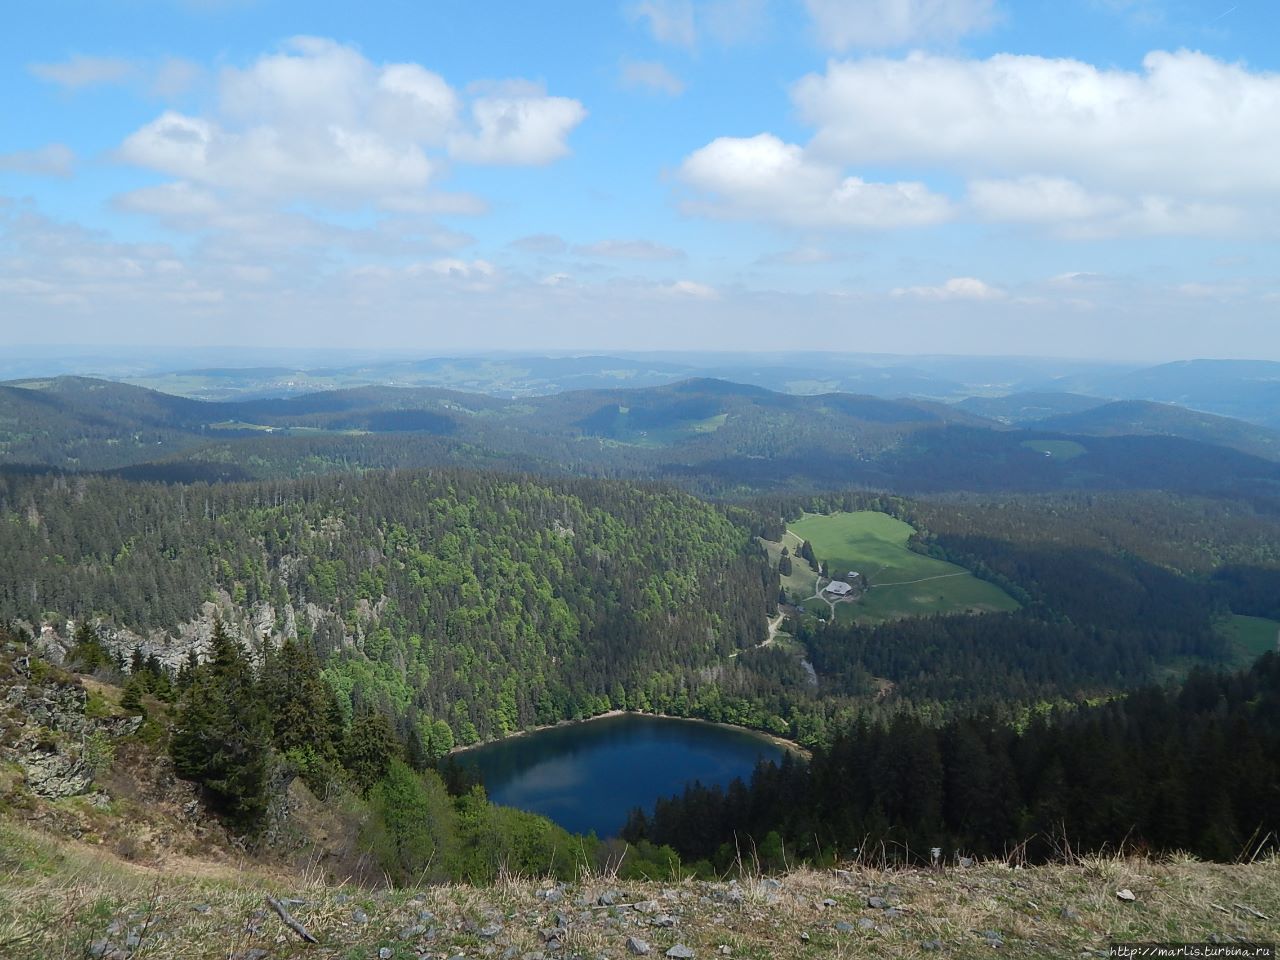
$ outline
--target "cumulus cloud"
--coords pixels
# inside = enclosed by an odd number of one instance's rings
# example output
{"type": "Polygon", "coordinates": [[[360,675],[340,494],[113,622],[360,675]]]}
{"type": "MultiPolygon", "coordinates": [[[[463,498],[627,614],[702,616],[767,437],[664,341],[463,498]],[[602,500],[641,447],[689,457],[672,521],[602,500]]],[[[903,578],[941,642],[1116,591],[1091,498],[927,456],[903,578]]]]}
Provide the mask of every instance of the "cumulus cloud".
{"type": "Polygon", "coordinates": [[[805,0],[805,5],[814,22],[816,33],[823,44],[834,49],[900,47],[937,41],[948,42],[989,27],[995,22],[995,0],[805,0]]]}
{"type": "Polygon", "coordinates": [[[721,137],[693,153],[683,163],[678,174],[684,182],[712,199],[693,201],[685,206],[691,211],[724,218],[762,220],[810,227],[887,228],[933,224],[948,220],[953,213],[951,201],[918,182],[875,183],[842,174],[840,167],[814,159],[806,150],[767,133],[748,138],[721,137]]]}
{"type": "Polygon", "coordinates": [[[8,171],[45,176],[70,177],[73,171],[75,158],[73,151],[64,144],[55,143],[33,150],[0,153],[0,171],[8,171]]]}
{"type": "Polygon", "coordinates": [[[30,64],[28,68],[30,73],[40,79],[73,91],[90,87],[123,83],[135,77],[137,68],[133,62],[120,58],[76,55],[64,61],[30,64]]]}
{"type": "Polygon", "coordinates": [[[623,87],[632,90],[641,90],[673,96],[679,96],[685,89],[684,83],[663,64],[656,61],[624,61],[620,68],[620,79],[623,87]]]}
{"type": "MultiPolygon", "coordinates": [[[[421,205],[422,193],[450,157],[478,163],[541,165],[568,152],[566,137],[586,114],[577,100],[548,96],[527,86],[503,89],[472,98],[466,119],[463,98],[439,75],[416,63],[374,64],[353,48],[320,38],[300,37],[246,67],[224,69],[219,79],[216,111],[202,117],[169,110],[127,137],[118,151],[121,159],[210,189],[283,201],[303,199],[338,205],[374,203],[403,212],[421,205]]],[[[468,198],[454,198],[452,212],[478,205],[468,198]]]]}
{"type": "Polygon", "coordinates": [[[1002,54],[981,61],[913,54],[905,58],[832,62],[825,73],[804,78],[792,91],[801,115],[817,129],[811,148],[817,155],[844,163],[929,165],[985,177],[1033,175],[1074,178],[1092,187],[1181,194],[1188,189],[1221,196],[1280,190],[1280,129],[1273,120],[1280,112],[1280,75],[1257,72],[1195,52],[1149,53],[1141,71],[1107,70],[1076,60],[1002,54]]]}
{"type": "Polygon", "coordinates": [[[587,256],[644,261],[670,261],[684,258],[685,254],[682,250],[644,240],[604,240],[593,243],[574,247],[576,253],[587,256]]]}
{"type": "Polygon", "coordinates": [[[575,99],[539,95],[485,96],[474,101],[471,110],[474,129],[454,135],[450,141],[450,152],[460,159],[475,163],[517,165],[542,165],[569,153],[567,136],[586,116],[586,109],[575,99]]]}
{"type": "Polygon", "coordinates": [[[824,72],[802,78],[791,91],[800,115],[814,130],[807,144],[788,144],[772,135],[717,139],[687,157],[679,171],[684,182],[703,194],[685,207],[703,215],[750,218],[803,227],[875,227],[927,225],[962,217],[989,222],[1040,225],[1069,238],[1127,235],[1223,235],[1273,229],[1280,203],[1280,133],[1280,74],[1257,71],[1195,52],[1151,52],[1138,71],[1100,68],[1077,60],[1003,54],[978,60],[913,53],[903,57],[831,61],[824,72]],[[857,174],[864,169],[911,169],[922,179],[891,183],[869,182],[857,174]],[[962,196],[951,198],[926,185],[938,179],[967,183],[962,196]]]}
{"type": "Polygon", "coordinates": [[[917,286],[893,289],[891,295],[895,297],[910,297],[924,300],[939,301],[953,301],[958,300],[977,301],[1003,300],[1007,295],[1005,291],[972,277],[959,277],[949,279],[939,286],[917,286]]]}

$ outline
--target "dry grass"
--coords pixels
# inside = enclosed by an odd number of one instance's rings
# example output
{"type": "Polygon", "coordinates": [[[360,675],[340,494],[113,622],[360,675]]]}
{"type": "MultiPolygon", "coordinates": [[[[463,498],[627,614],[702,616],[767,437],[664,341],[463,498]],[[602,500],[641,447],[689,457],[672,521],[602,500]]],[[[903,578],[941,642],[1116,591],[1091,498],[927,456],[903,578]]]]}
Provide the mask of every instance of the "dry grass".
{"type": "Polygon", "coordinates": [[[1280,861],[1273,859],[1245,866],[1136,859],[1087,859],[1067,865],[1017,869],[998,863],[938,872],[857,867],[840,872],[799,870],[773,881],[753,877],[738,884],[691,881],[665,887],[596,875],[561,890],[545,880],[507,877],[491,888],[445,886],[385,892],[324,883],[318,875],[289,876],[249,864],[172,859],[159,867],[126,863],[104,852],[53,839],[23,827],[0,825],[0,955],[7,960],[82,960],[96,941],[124,947],[131,931],[140,939],[131,956],[140,960],[226,959],[259,948],[272,958],[373,958],[385,946],[397,960],[462,956],[626,957],[629,935],[648,941],[656,958],[677,942],[689,945],[700,959],[721,956],[767,960],[804,957],[1071,957],[1104,954],[1109,942],[1280,938],[1280,861]],[[285,899],[289,911],[321,942],[303,944],[265,904],[266,894],[285,899]],[[869,908],[870,897],[883,897],[892,910],[869,908]],[[556,930],[561,949],[551,950],[545,939],[556,930]],[[1132,904],[1116,898],[1119,889],[1133,890],[1132,904]],[[613,893],[613,905],[598,904],[604,893],[613,893]]]}

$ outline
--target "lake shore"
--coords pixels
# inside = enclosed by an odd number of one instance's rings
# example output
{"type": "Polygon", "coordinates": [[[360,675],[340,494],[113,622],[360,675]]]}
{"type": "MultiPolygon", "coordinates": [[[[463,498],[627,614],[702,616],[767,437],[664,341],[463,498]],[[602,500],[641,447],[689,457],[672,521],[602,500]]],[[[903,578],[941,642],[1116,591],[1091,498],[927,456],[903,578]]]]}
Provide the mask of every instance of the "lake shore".
{"type": "Polygon", "coordinates": [[[447,756],[455,756],[484,747],[549,730],[570,727],[616,717],[631,715],[694,723],[747,733],[807,759],[812,752],[793,741],[768,732],[733,724],[688,717],[683,717],[647,711],[614,709],[603,713],[580,719],[564,720],[551,724],[544,724],[513,732],[504,736],[453,748],[448,752],[447,756]]]}

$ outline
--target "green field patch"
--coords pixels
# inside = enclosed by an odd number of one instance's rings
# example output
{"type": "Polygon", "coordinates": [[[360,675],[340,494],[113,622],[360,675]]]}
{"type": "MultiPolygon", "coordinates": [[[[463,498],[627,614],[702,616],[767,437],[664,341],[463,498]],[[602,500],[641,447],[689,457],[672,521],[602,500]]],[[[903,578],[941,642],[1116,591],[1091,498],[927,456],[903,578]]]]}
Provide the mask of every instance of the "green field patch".
{"type": "Polygon", "coordinates": [[[1238,661],[1242,663],[1250,663],[1262,654],[1280,649],[1280,621],[1264,618],[1240,615],[1233,615],[1215,624],[1216,631],[1232,644],[1236,652],[1238,661]]]}
{"type": "MultiPolygon", "coordinates": [[[[808,514],[790,525],[787,532],[793,553],[802,539],[809,541],[818,560],[827,564],[829,572],[840,577],[858,571],[871,586],[857,601],[835,603],[835,616],[842,621],[877,622],[905,617],[949,613],[1013,611],[1020,605],[995,585],[978,579],[963,567],[910,551],[908,541],[915,531],[909,524],[880,512],[860,511],[820,515],[808,514]]],[[[805,603],[806,608],[819,615],[830,616],[831,608],[822,599],[805,603]]],[[[812,596],[812,587],[804,594],[787,589],[790,596],[812,596]]]]}
{"type": "Polygon", "coordinates": [[[1042,454],[1054,460],[1063,461],[1071,460],[1082,455],[1087,452],[1087,448],[1076,441],[1064,440],[1026,440],[1021,443],[1022,447],[1042,454]]]}

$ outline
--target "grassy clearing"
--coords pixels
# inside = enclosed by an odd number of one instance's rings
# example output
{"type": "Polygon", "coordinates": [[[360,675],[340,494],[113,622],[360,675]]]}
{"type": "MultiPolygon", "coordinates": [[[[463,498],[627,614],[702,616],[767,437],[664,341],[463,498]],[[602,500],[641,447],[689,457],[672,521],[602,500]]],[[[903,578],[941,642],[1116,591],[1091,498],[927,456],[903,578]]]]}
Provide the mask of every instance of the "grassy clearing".
{"type": "Polygon", "coordinates": [[[0,825],[0,955],[9,960],[81,960],[94,945],[138,935],[135,960],[225,960],[229,957],[367,959],[386,949],[395,960],[460,956],[628,956],[627,937],[645,940],[659,959],[677,942],[690,947],[698,959],[726,955],[747,960],[947,956],[964,958],[1105,956],[1109,942],[1194,941],[1233,938],[1269,942],[1280,938],[1280,860],[1230,866],[1134,859],[1091,859],[1067,865],[1012,869],[1002,862],[938,871],[888,870],[856,865],[840,871],[799,870],[768,881],[749,876],[738,883],[688,881],[664,886],[592,875],[564,887],[536,878],[510,878],[490,888],[443,886],[384,891],[321,884],[307,876],[284,876],[259,867],[193,862],[169,863],[160,868],[137,866],[15,826],[0,825]],[[291,934],[265,902],[275,895],[319,942],[308,946],[291,934]],[[1118,898],[1120,890],[1133,891],[1133,903],[1118,898]],[[871,897],[884,898],[885,907],[868,904],[871,897]]]}
{"type": "MultiPolygon", "coordinates": [[[[823,515],[807,514],[788,528],[793,552],[802,538],[810,541],[817,559],[825,561],[833,574],[843,575],[853,570],[865,575],[872,587],[858,602],[835,605],[838,619],[874,622],[904,617],[944,613],[1010,611],[1018,608],[1018,603],[994,585],[978,579],[962,567],[915,553],[906,546],[915,530],[908,524],[881,512],[861,511],[823,515]]],[[[815,601],[812,608],[817,613],[830,612],[825,603],[815,601]]]]}
{"type": "Polygon", "coordinates": [[[1021,443],[1022,447],[1041,453],[1054,460],[1063,461],[1074,459],[1087,452],[1086,447],[1076,441],[1062,440],[1026,440],[1021,443]]]}
{"type": "Polygon", "coordinates": [[[1239,615],[1233,615],[1215,625],[1218,632],[1232,643],[1238,654],[1238,658],[1241,663],[1250,663],[1264,653],[1277,650],[1280,639],[1280,622],[1263,618],[1239,615]]]}

